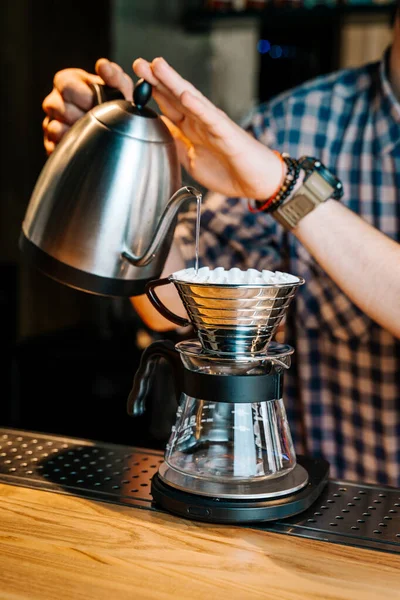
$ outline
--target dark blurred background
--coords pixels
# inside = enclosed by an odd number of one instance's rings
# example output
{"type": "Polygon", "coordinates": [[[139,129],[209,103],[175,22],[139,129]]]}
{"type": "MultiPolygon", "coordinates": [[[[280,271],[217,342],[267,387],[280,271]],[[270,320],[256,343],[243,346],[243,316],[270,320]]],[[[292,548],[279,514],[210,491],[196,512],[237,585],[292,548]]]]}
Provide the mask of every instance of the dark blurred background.
{"type": "Polygon", "coordinates": [[[157,335],[147,329],[135,314],[128,299],[109,299],[78,292],[49,279],[23,264],[18,249],[20,227],[37,177],[46,160],[42,139],[42,100],[51,91],[53,76],[60,69],[74,66],[93,72],[95,61],[102,56],[116,61],[130,73],[132,60],[140,55],[149,59],[162,55],[235,120],[239,121],[253,105],[320,74],[378,59],[391,40],[393,2],[359,0],[343,2],[236,0],[231,1],[215,0],[98,0],[94,3],[75,0],[3,0],[0,4],[0,29],[2,92],[0,98],[1,141],[0,214],[0,345],[2,352],[3,391],[0,406],[0,425],[141,446],[163,447],[173,418],[175,402],[171,381],[166,386],[162,368],[153,387],[150,409],[145,417],[135,420],[126,415],[126,400],[142,350],[157,336],[178,340],[179,334],[157,335]]]}

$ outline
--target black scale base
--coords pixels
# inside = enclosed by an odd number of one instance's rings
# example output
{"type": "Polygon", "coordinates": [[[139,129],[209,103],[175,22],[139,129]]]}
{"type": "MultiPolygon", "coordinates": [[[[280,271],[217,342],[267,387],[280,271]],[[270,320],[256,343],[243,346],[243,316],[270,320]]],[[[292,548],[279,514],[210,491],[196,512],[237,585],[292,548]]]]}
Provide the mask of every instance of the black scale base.
{"type": "Polygon", "coordinates": [[[328,480],[329,464],[321,459],[314,459],[302,456],[297,456],[297,462],[307,470],[309,478],[308,484],[302,489],[294,493],[274,499],[262,500],[231,500],[224,498],[214,498],[192,494],[179,490],[168,485],[156,474],[152,477],[151,492],[154,499],[162,508],[176,515],[194,520],[227,524],[252,523],[270,521],[287,518],[302,512],[309,508],[321,494],[328,480]]]}

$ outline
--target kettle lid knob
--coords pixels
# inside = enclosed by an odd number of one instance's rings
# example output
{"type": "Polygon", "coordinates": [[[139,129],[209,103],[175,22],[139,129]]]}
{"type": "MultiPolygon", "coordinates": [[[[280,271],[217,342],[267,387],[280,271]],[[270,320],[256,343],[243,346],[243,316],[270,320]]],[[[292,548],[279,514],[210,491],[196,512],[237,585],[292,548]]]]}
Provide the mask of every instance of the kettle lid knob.
{"type": "Polygon", "coordinates": [[[94,107],[90,112],[91,116],[104,125],[111,131],[119,133],[137,140],[160,143],[174,144],[174,140],[168,128],[155,110],[151,109],[146,104],[151,100],[153,86],[147,81],[143,79],[139,79],[135,86],[133,94],[133,101],[123,100],[116,100],[112,102],[107,102],[94,107]]]}
{"type": "Polygon", "coordinates": [[[144,108],[150,99],[152,94],[152,86],[146,81],[142,77],[136,84],[134,89],[133,96],[134,103],[139,110],[144,108]]]}

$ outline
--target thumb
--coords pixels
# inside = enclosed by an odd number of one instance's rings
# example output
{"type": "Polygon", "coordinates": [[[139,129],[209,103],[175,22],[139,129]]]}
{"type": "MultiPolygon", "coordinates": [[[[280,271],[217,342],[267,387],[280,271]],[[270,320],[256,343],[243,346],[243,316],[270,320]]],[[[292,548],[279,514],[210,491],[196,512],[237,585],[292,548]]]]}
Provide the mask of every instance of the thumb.
{"type": "Polygon", "coordinates": [[[96,63],[95,68],[96,72],[103,80],[106,85],[118,89],[124,96],[126,100],[132,101],[133,97],[133,86],[134,88],[133,80],[123,70],[117,63],[112,62],[105,58],[101,58],[96,63]]]}

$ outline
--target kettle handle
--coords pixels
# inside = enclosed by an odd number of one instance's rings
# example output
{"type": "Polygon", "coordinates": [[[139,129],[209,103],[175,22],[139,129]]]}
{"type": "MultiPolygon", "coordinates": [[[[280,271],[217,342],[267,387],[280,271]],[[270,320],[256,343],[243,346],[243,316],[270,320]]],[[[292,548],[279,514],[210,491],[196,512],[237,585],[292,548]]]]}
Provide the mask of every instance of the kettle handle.
{"type": "Polygon", "coordinates": [[[167,360],[172,367],[174,374],[174,381],[179,403],[180,391],[177,386],[182,382],[183,372],[183,365],[179,355],[173,343],[168,340],[158,340],[149,345],[143,352],[141,358],[139,366],[134,376],[132,388],[129,394],[127,402],[127,411],[130,416],[139,416],[144,414],[146,401],[150,387],[150,384],[153,379],[153,374],[159,359],[163,358],[167,360]]]}
{"type": "Polygon", "coordinates": [[[92,83],[88,85],[92,89],[94,105],[98,105],[108,101],[119,100],[125,100],[125,98],[121,91],[116,88],[109,86],[101,84],[96,83],[92,83]]]}
{"type": "Polygon", "coordinates": [[[171,283],[171,279],[169,277],[150,281],[146,284],[145,289],[146,294],[151,303],[162,316],[168,320],[182,327],[186,327],[192,324],[189,320],[179,316],[174,313],[167,308],[161,301],[155,291],[156,287],[167,285],[171,283]]]}

